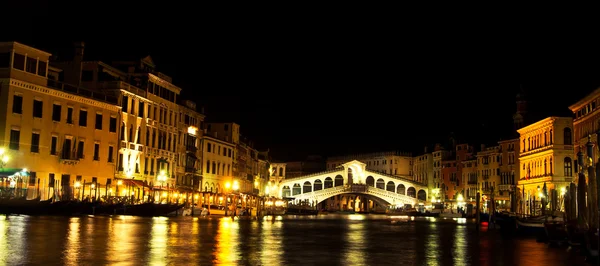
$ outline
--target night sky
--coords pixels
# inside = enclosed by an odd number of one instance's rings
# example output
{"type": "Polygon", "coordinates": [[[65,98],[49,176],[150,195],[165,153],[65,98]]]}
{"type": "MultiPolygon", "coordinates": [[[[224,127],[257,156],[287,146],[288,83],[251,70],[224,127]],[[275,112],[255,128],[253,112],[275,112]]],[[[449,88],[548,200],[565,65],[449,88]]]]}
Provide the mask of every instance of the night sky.
{"type": "Polygon", "coordinates": [[[444,141],[452,134],[458,141],[476,144],[494,142],[511,134],[516,95],[522,86],[527,95],[533,120],[553,115],[570,115],[568,106],[600,86],[600,66],[597,54],[598,42],[588,33],[577,33],[566,27],[523,25],[509,28],[491,27],[483,28],[468,24],[442,23],[431,25],[397,27],[365,24],[355,25],[275,22],[258,26],[251,23],[242,23],[231,26],[214,22],[201,25],[191,34],[173,32],[129,33],[105,37],[92,37],[69,33],[53,34],[3,36],[4,41],[15,40],[52,52],[62,58],[71,57],[72,41],[81,40],[86,41],[86,59],[117,59],[151,55],[160,71],[172,76],[175,84],[183,88],[184,95],[204,107],[207,120],[213,122],[234,121],[241,125],[242,134],[253,140],[258,149],[269,148],[275,160],[297,160],[311,154],[327,156],[363,152],[399,150],[421,153],[424,146],[444,141]]]}

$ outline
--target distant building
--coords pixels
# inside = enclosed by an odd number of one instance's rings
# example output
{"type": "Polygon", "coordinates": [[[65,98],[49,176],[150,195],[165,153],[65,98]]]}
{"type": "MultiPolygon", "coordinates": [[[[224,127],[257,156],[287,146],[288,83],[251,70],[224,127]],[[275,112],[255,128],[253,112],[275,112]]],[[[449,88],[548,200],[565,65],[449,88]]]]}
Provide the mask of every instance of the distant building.
{"type": "Polygon", "coordinates": [[[315,155],[311,155],[306,159],[302,161],[291,161],[285,163],[285,178],[292,178],[306,175],[324,171],[326,170],[326,165],[325,161],[322,156],[315,155]]]}
{"type": "Polygon", "coordinates": [[[285,163],[277,162],[272,162],[271,165],[271,174],[270,179],[269,179],[272,183],[277,184],[286,178],[286,168],[287,164],[285,163]]]}
{"type": "MultiPolygon", "coordinates": [[[[269,178],[270,159],[268,155],[268,151],[259,151],[255,149],[252,142],[245,139],[240,132],[240,125],[232,122],[220,123],[211,122],[205,124],[206,134],[213,138],[218,139],[231,144],[233,148],[232,155],[232,161],[231,174],[218,177],[221,188],[227,189],[225,185],[235,182],[239,184],[238,192],[246,194],[257,195],[264,195],[269,178]]],[[[231,190],[223,192],[231,192],[231,190]]]]}
{"type": "Polygon", "coordinates": [[[368,170],[380,172],[386,174],[407,177],[413,179],[413,158],[411,153],[396,151],[391,151],[389,152],[379,152],[369,153],[350,155],[329,157],[326,162],[327,170],[333,169],[349,161],[356,160],[366,163],[368,170]]]}

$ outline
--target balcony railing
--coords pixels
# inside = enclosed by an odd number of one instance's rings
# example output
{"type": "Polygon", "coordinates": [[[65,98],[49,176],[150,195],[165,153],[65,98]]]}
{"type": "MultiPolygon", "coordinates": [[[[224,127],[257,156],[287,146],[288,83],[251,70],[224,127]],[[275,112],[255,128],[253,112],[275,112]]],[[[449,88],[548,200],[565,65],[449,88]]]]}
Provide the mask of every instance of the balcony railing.
{"type": "Polygon", "coordinates": [[[185,172],[188,173],[195,173],[197,172],[197,168],[193,167],[185,167],[185,172]]]}
{"type": "Polygon", "coordinates": [[[128,91],[139,96],[146,97],[147,97],[147,92],[134,86],[122,81],[106,81],[108,82],[103,82],[99,84],[98,83],[98,88],[101,89],[120,89],[128,91]]]}
{"type": "Polygon", "coordinates": [[[57,81],[49,79],[48,82],[48,87],[53,89],[57,89],[68,93],[73,94],[92,99],[116,105],[118,101],[117,97],[100,92],[95,91],[73,85],[64,83],[57,81]]]}
{"type": "Polygon", "coordinates": [[[196,147],[192,145],[188,145],[187,147],[186,145],[186,151],[194,153],[197,151],[197,147],[196,147]]]}

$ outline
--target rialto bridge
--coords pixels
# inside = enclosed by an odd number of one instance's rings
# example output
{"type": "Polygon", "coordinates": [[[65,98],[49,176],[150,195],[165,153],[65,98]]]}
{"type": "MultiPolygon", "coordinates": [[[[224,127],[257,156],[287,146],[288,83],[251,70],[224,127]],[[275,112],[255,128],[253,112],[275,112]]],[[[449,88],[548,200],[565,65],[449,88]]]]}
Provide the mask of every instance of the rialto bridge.
{"type": "MultiPolygon", "coordinates": [[[[427,186],[407,178],[381,173],[370,171],[366,169],[366,164],[356,160],[353,160],[335,169],[329,171],[283,180],[277,186],[276,184],[279,198],[292,199],[297,202],[308,202],[314,204],[319,204],[326,200],[348,194],[360,196],[358,198],[354,197],[351,201],[346,200],[345,205],[353,205],[345,207],[347,209],[360,209],[362,210],[374,207],[364,206],[366,197],[376,202],[378,206],[395,206],[407,204],[415,206],[421,203],[425,203],[427,199],[427,186]],[[359,207],[359,200],[364,204],[359,207]]],[[[341,210],[343,205],[337,204],[339,206],[341,210]]]]}

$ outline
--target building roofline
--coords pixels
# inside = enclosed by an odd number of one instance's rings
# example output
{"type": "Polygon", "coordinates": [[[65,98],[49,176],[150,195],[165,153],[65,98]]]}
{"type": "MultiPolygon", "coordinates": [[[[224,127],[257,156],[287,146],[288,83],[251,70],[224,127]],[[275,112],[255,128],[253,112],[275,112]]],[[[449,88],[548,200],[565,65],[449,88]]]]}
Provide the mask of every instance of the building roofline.
{"type": "Polygon", "coordinates": [[[593,91],[578,101],[574,103],[568,107],[572,112],[575,112],[583,106],[588,103],[592,101],[595,97],[600,96],[600,87],[599,87],[593,91]]]}
{"type": "Polygon", "coordinates": [[[23,48],[30,49],[48,56],[52,56],[52,54],[48,52],[35,48],[31,46],[27,45],[14,41],[10,42],[0,42],[0,46],[12,45],[13,46],[22,46],[23,48]]]}

